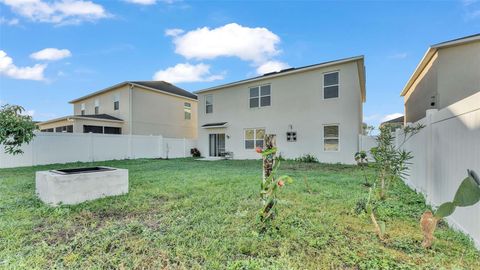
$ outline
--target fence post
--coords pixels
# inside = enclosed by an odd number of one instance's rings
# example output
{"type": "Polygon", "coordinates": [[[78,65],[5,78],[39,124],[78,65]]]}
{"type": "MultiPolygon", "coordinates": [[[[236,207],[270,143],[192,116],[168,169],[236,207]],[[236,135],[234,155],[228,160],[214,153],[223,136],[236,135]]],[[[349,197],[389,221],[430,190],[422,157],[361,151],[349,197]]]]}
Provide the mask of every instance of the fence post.
{"type": "Polygon", "coordinates": [[[183,138],[183,156],[184,158],[187,157],[186,150],[186,138],[183,138]]]}
{"type": "Polygon", "coordinates": [[[91,131],[89,134],[89,142],[90,146],[89,144],[90,152],[90,161],[93,162],[95,161],[94,156],[94,147],[93,138],[93,134],[91,131]]]}
{"type": "Polygon", "coordinates": [[[128,134],[128,159],[133,159],[132,138],[132,134],[130,134],[132,133],[128,134]]]}
{"type": "Polygon", "coordinates": [[[433,149],[434,141],[432,126],[433,116],[437,111],[437,109],[430,109],[426,111],[425,125],[426,137],[426,151],[425,155],[426,159],[426,182],[425,189],[426,198],[427,202],[433,205],[436,205],[435,197],[433,188],[434,186],[434,154],[433,149]]]}

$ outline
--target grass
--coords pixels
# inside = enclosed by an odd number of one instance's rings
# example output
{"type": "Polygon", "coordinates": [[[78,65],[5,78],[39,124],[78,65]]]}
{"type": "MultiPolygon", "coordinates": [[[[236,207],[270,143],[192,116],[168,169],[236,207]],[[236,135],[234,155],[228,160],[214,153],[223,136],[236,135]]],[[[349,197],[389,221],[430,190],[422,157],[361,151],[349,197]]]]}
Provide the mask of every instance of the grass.
{"type": "Polygon", "coordinates": [[[130,191],[128,195],[106,198],[73,206],[47,207],[35,197],[34,171],[57,168],[85,166],[87,164],[76,163],[0,170],[0,269],[43,269],[47,268],[90,269],[162,269],[428,269],[480,269],[480,255],[467,237],[440,224],[436,232],[437,240],[429,251],[420,247],[422,236],[418,224],[419,217],[426,208],[423,198],[399,183],[393,186],[385,203],[378,208],[378,218],[386,221],[388,235],[384,243],[379,241],[368,218],[354,214],[355,203],[367,194],[360,169],[351,166],[283,161],[281,172],[292,176],[296,180],[280,193],[279,214],[274,229],[266,234],[257,234],[256,213],[260,207],[258,194],[261,169],[261,161],[229,161],[203,162],[190,159],[162,160],[143,160],[98,162],[94,165],[106,165],[129,169],[130,177],[130,191]]]}

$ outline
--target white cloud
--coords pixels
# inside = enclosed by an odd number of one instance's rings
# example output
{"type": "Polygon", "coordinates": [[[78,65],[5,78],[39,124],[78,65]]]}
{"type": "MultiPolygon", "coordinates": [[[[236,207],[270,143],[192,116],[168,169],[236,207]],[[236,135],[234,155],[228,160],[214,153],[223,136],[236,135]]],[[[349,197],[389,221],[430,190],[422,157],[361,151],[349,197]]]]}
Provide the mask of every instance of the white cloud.
{"type": "Polygon", "coordinates": [[[389,56],[390,59],[403,59],[407,58],[408,54],[409,53],[403,52],[399,52],[401,53],[395,53],[389,56]]]}
{"type": "Polygon", "coordinates": [[[257,68],[257,74],[261,75],[266,73],[278,71],[291,67],[288,64],[280,61],[276,61],[272,60],[273,61],[268,61],[262,64],[258,67],[257,68]]]}
{"type": "Polygon", "coordinates": [[[7,55],[7,53],[0,49],[0,74],[12,78],[16,79],[33,80],[44,80],[44,71],[47,66],[46,64],[36,64],[31,67],[18,67],[13,64],[13,59],[7,55]]]}
{"type": "MultiPolygon", "coordinates": [[[[173,39],[175,46],[175,52],[183,56],[188,59],[195,59],[199,60],[206,59],[212,59],[223,56],[226,57],[237,57],[246,61],[251,61],[255,63],[262,63],[281,52],[277,47],[280,39],[277,35],[265,28],[253,28],[245,27],[235,23],[231,23],[220,27],[211,29],[207,27],[200,28],[185,33],[181,33],[175,28],[176,34],[173,39]]],[[[171,28],[165,33],[175,33],[171,28]]]]}
{"type": "Polygon", "coordinates": [[[194,65],[187,63],[181,63],[174,66],[175,67],[170,67],[164,70],[160,70],[155,73],[153,77],[154,80],[163,80],[172,83],[197,82],[209,82],[223,79],[223,75],[211,75],[210,70],[210,66],[205,64],[201,63],[194,65]]]}
{"type": "Polygon", "coordinates": [[[394,113],[392,114],[388,114],[384,116],[380,119],[380,122],[384,122],[387,121],[403,116],[403,114],[401,113],[394,113]]]}
{"type": "Polygon", "coordinates": [[[162,2],[166,4],[173,4],[173,3],[178,1],[176,0],[123,0],[126,2],[133,3],[131,4],[148,5],[153,5],[157,3],[158,2],[162,2]]]}
{"type": "Polygon", "coordinates": [[[78,0],[59,0],[55,1],[33,0],[0,0],[2,2],[11,8],[14,12],[35,22],[45,22],[59,24],[76,24],[85,21],[93,21],[104,18],[109,16],[105,9],[100,5],[90,1],[78,0]]]}
{"type": "Polygon", "coordinates": [[[19,20],[17,18],[9,19],[2,17],[0,17],[0,25],[11,25],[9,26],[17,25],[19,24],[19,20]]]}
{"type": "Polygon", "coordinates": [[[177,36],[185,32],[184,30],[175,28],[176,29],[168,29],[165,31],[165,35],[168,36],[176,37],[177,36]]]}
{"type": "Polygon", "coordinates": [[[35,115],[35,110],[24,110],[26,111],[22,111],[21,114],[22,115],[26,115],[32,117],[35,115]]]}
{"type": "Polygon", "coordinates": [[[30,57],[34,59],[39,60],[54,61],[69,57],[73,54],[67,49],[47,48],[44,49],[39,51],[31,54],[30,57]]]}
{"type": "Polygon", "coordinates": [[[124,0],[127,2],[135,4],[146,5],[151,5],[156,4],[156,0],[124,0]]]}

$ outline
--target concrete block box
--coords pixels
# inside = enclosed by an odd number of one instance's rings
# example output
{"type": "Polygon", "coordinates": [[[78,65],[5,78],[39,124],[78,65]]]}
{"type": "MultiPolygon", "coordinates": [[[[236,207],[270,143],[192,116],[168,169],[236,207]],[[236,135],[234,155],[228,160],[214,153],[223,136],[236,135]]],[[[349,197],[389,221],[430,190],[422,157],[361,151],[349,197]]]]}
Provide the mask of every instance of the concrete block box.
{"type": "Polygon", "coordinates": [[[66,204],[70,205],[109,196],[119,195],[128,193],[128,170],[108,167],[93,167],[89,168],[84,168],[46,171],[40,171],[36,172],[36,192],[40,199],[44,202],[51,205],[66,204]]]}

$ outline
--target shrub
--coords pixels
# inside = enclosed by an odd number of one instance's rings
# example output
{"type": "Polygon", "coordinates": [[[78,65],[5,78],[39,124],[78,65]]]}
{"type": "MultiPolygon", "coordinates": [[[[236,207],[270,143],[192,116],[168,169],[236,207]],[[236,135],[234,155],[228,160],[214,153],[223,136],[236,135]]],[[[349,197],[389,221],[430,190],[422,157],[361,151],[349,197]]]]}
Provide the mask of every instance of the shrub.
{"type": "Polygon", "coordinates": [[[196,148],[192,148],[190,151],[190,152],[193,158],[194,157],[199,157],[201,156],[201,152],[196,148]]]}
{"type": "Polygon", "coordinates": [[[317,163],[319,162],[317,158],[313,155],[310,154],[306,154],[302,156],[295,159],[295,161],[307,163],[317,163]]]}
{"type": "Polygon", "coordinates": [[[23,152],[20,147],[24,144],[27,144],[31,142],[35,136],[34,131],[36,128],[31,116],[23,115],[24,108],[20,106],[5,104],[0,109],[0,144],[3,144],[5,153],[14,155],[17,154],[22,154],[23,152]]]}

